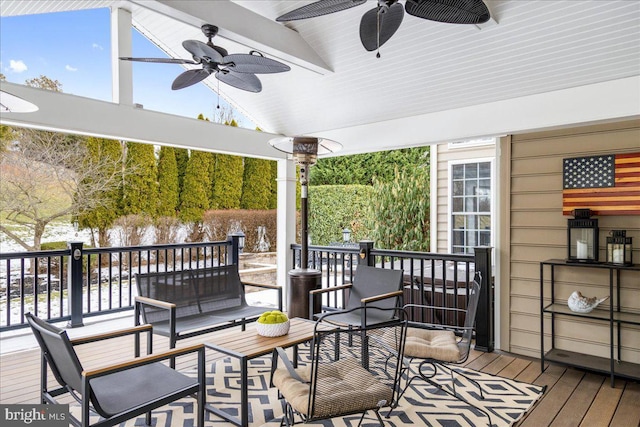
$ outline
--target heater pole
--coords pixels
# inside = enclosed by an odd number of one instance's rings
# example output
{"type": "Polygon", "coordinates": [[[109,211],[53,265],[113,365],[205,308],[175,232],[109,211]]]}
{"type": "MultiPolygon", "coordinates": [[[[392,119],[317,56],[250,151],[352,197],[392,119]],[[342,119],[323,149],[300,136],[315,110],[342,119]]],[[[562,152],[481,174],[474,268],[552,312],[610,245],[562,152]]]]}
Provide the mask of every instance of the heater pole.
{"type": "Polygon", "coordinates": [[[287,292],[287,308],[289,317],[300,317],[313,319],[315,314],[321,311],[321,302],[319,298],[310,299],[310,291],[321,288],[322,271],[309,268],[308,254],[309,250],[308,203],[308,187],[310,167],[315,164],[320,150],[325,154],[339,150],[342,146],[337,142],[315,137],[302,137],[278,137],[269,141],[272,146],[281,151],[291,153],[293,158],[299,167],[299,175],[301,187],[301,243],[300,268],[289,271],[289,286],[287,292]]]}
{"type": "Polygon", "coordinates": [[[301,185],[301,262],[300,267],[304,269],[308,268],[308,199],[307,192],[308,188],[306,183],[301,185]]]}

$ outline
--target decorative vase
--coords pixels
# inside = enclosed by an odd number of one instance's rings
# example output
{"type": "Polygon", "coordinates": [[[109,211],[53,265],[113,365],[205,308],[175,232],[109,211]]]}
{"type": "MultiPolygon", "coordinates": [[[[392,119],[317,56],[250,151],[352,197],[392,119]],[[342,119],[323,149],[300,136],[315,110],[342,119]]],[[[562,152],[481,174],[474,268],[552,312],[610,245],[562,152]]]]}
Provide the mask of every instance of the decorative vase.
{"type": "Polygon", "coordinates": [[[586,297],[582,295],[580,291],[574,291],[570,296],[567,302],[567,304],[571,311],[579,313],[588,313],[590,312],[601,303],[610,298],[607,296],[602,298],[592,297],[586,297]]]}
{"type": "Polygon", "coordinates": [[[256,322],[256,330],[259,335],[266,337],[276,337],[285,335],[289,332],[290,324],[290,320],[285,321],[287,322],[269,324],[256,322]]]}

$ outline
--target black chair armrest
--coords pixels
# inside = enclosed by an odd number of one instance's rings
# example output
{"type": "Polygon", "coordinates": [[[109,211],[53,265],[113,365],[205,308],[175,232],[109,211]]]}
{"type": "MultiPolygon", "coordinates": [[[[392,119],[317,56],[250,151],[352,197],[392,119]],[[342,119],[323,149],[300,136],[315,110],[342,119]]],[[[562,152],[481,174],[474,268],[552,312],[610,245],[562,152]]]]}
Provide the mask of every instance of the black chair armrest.
{"type": "Polygon", "coordinates": [[[135,296],[134,300],[136,304],[143,304],[153,306],[158,308],[171,309],[176,309],[176,304],[168,302],[140,296],[135,296]]]}
{"type": "Polygon", "coordinates": [[[82,372],[82,376],[88,379],[96,378],[125,370],[158,362],[165,360],[174,359],[177,357],[192,353],[201,353],[203,358],[205,349],[203,343],[191,346],[172,350],[154,355],[150,355],[142,358],[138,358],[118,364],[90,370],[82,372]]]}
{"type": "Polygon", "coordinates": [[[176,326],[176,317],[177,307],[175,303],[172,303],[141,296],[136,296],[134,300],[134,321],[136,326],[140,324],[141,306],[144,305],[148,305],[169,310],[169,322],[170,344],[171,349],[175,346],[176,326]]]}
{"type": "Polygon", "coordinates": [[[319,295],[326,293],[332,292],[336,292],[341,290],[345,291],[353,286],[350,283],[340,285],[326,288],[316,289],[309,291],[309,319],[314,319],[316,314],[314,310],[316,298],[319,295]]]}
{"type": "Polygon", "coordinates": [[[261,288],[266,289],[277,290],[278,294],[278,309],[282,311],[282,288],[280,285],[266,284],[257,283],[251,282],[240,282],[245,286],[249,286],[261,288]]]}
{"type": "Polygon", "coordinates": [[[74,345],[79,345],[113,338],[120,337],[133,334],[137,334],[147,332],[151,337],[153,328],[149,323],[145,325],[141,325],[126,329],[124,329],[98,334],[70,339],[70,342],[74,345]]]}
{"type": "Polygon", "coordinates": [[[152,325],[148,324],[146,325],[139,325],[131,328],[118,330],[104,333],[70,339],[71,345],[79,345],[130,335],[135,334],[134,351],[134,356],[139,358],[140,352],[140,334],[147,333],[147,354],[152,354],[153,333],[153,329],[152,325]]]}
{"type": "Polygon", "coordinates": [[[336,291],[350,289],[352,286],[352,284],[345,284],[341,285],[320,289],[316,289],[309,291],[310,295],[315,295],[336,291]]]}
{"type": "Polygon", "coordinates": [[[385,299],[401,296],[403,295],[403,291],[399,290],[400,291],[396,291],[383,294],[377,295],[370,297],[361,299],[361,305],[365,305],[369,303],[385,299]]]}

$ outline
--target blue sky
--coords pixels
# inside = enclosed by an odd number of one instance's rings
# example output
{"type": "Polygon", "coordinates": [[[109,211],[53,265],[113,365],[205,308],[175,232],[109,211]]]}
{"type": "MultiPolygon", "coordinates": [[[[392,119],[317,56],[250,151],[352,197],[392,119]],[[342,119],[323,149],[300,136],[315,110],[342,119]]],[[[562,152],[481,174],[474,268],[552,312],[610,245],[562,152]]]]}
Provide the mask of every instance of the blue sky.
{"type": "MultiPolygon", "coordinates": [[[[26,80],[43,75],[61,82],[63,92],[107,101],[111,101],[110,28],[110,17],[108,8],[79,11],[0,18],[0,70],[9,82],[24,84],[26,80]]],[[[184,70],[180,65],[133,63],[134,102],[142,104],[144,108],[194,118],[201,113],[211,119],[217,104],[217,94],[200,83],[178,91],[171,90],[171,82],[184,70]]],[[[133,57],[167,57],[164,53],[133,29],[133,57]]],[[[252,128],[256,126],[236,112],[241,126],[252,128]]],[[[191,59],[186,50],[184,58],[191,59]]]]}

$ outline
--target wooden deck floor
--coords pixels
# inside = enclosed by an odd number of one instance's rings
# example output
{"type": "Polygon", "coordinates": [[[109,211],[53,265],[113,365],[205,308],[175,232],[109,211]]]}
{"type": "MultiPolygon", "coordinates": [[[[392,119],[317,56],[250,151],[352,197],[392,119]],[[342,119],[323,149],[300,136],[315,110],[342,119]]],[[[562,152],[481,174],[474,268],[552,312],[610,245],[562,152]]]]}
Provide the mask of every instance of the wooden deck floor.
{"type": "MultiPolygon", "coordinates": [[[[487,353],[474,351],[466,365],[470,368],[504,377],[547,386],[545,395],[517,426],[529,427],[552,426],[587,426],[638,427],[640,423],[640,384],[617,379],[615,387],[611,389],[609,377],[553,365],[541,373],[539,360],[529,359],[499,352],[487,353]]],[[[38,403],[40,360],[39,349],[31,349],[4,354],[0,358],[0,403],[38,403]]],[[[130,359],[133,355],[133,340],[129,338],[117,338],[109,348],[102,342],[78,346],[79,356],[85,368],[92,368],[130,359]]],[[[156,335],[154,339],[154,353],[168,349],[168,341],[156,335]]],[[[180,347],[207,340],[207,334],[193,339],[180,342],[180,347]]],[[[185,360],[178,363],[178,369],[187,368],[193,361],[185,360]]],[[[222,356],[207,352],[208,363],[222,356]]]]}

